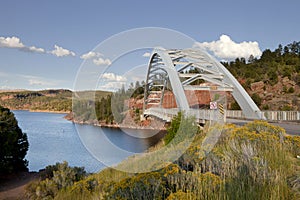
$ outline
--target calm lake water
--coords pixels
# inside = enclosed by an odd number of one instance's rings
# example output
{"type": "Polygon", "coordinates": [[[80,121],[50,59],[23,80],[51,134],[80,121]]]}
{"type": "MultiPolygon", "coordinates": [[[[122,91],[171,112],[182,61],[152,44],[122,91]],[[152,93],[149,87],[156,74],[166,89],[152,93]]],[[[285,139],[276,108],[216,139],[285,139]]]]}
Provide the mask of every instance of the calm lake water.
{"type": "Polygon", "coordinates": [[[64,114],[31,112],[25,111],[13,111],[18,121],[20,128],[27,134],[30,146],[26,156],[26,158],[29,162],[29,171],[37,171],[44,168],[48,165],[52,165],[58,162],[67,161],[72,166],[84,166],[87,172],[96,172],[102,169],[108,165],[113,165],[121,161],[127,157],[136,153],[140,153],[156,143],[163,135],[163,133],[156,134],[149,130],[127,130],[123,131],[119,129],[107,128],[102,128],[89,125],[76,125],[73,123],[64,119],[64,114]],[[140,137],[133,137],[133,135],[137,135],[140,137]],[[152,135],[152,137],[146,137],[148,136],[152,135]]]}

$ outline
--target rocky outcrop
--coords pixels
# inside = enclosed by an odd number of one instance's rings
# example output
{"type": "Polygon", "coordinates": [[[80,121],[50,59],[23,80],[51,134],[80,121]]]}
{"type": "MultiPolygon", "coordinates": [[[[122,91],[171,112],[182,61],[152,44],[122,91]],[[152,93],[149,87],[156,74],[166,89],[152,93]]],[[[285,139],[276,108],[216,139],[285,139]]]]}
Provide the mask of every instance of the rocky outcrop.
{"type": "Polygon", "coordinates": [[[264,89],[265,85],[263,81],[259,81],[259,82],[252,83],[251,86],[251,91],[258,93],[263,93],[264,91],[264,89]]]}
{"type": "MultiPolygon", "coordinates": [[[[295,81],[291,80],[287,77],[282,77],[278,76],[278,81],[275,85],[271,85],[262,81],[252,83],[249,90],[247,91],[250,95],[250,96],[256,93],[259,95],[262,100],[262,102],[261,109],[265,109],[267,108],[271,110],[278,110],[283,109],[283,107],[293,110],[300,110],[300,89],[299,85],[297,85],[295,81]]],[[[229,103],[233,100],[229,98],[229,103]]]]}

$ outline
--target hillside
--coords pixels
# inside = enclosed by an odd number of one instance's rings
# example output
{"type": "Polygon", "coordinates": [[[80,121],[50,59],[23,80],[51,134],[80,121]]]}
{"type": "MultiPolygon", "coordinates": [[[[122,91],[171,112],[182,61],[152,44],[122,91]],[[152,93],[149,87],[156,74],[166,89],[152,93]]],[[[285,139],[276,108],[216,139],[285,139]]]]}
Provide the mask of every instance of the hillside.
{"type": "Polygon", "coordinates": [[[66,112],[70,112],[72,105],[72,92],[68,90],[59,89],[61,90],[53,90],[31,91],[20,91],[4,92],[0,93],[0,105],[7,107],[13,110],[32,110],[47,111],[66,112]]]}
{"type": "MultiPolygon", "coordinates": [[[[69,90],[61,89],[53,89],[49,90],[33,91],[22,90],[8,91],[4,91],[0,92],[0,105],[9,108],[13,110],[24,110],[39,111],[62,112],[71,112],[72,108],[72,102],[73,92],[69,90]]],[[[95,93],[95,98],[100,99],[107,96],[111,92],[100,91],[96,91],[96,93],[93,91],[83,91],[75,93],[80,96],[83,100],[91,95],[95,93]]]]}
{"type": "MultiPolygon", "coordinates": [[[[261,59],[255,59],[254,57],[250,57],[247,62],[245,58],[237,58],[235,61],[223,63],[231,73],[235,76],[262,110],[300,110],[300,42],[294,42],[285,46],[279,45],[278,48],[273,51],[266,49],[262,54],[261,59]]],[[[228,104],[232,104],[232,108],[236,109],[237,107],[231,97],[228,104]]]]}

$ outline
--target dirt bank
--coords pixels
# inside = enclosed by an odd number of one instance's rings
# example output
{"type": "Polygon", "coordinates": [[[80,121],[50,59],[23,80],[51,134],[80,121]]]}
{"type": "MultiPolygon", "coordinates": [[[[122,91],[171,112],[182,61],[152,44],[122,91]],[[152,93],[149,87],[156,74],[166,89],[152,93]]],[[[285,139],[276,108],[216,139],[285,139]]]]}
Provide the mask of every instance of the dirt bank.
{"type": "Polygon", "coordinates": [[[23,173],[14,174],[10,175],[0,176],[0,200],[9,200],[22,199],[22,200],[26,199],[25,196],[25,188],[28,183],[39,178],[39,173],[37,172],[21,172],[23,173]]]}

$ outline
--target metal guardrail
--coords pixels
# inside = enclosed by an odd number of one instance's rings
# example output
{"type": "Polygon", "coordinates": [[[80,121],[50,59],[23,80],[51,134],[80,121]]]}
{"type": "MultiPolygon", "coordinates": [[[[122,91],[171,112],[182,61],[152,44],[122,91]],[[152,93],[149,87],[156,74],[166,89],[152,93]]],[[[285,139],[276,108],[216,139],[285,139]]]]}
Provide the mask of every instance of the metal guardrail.
{"type": "MultiPolygon", "coordinates": [[[[267,119],[265,120],[274,121],[300,121],[300,111],[261,111],[262,115],[267,119]]],[[[178,114],[179,109],[175,108],[171,109],[155,108],[150,108],[146,110],[144,114],[149,115],[155,116],[165,121],[170,122],[174,116],[178,114]]],[[[189,114],[194,116],[198,119],[202,119],[207,120],[216,119],[218,113],[213,113],[216,111],[212,110],[198,110],[190,109],[189,114]]],[[[246,119],[248,118],[243,114],[244,113],[240,110],[225,110],[226,116],[227,118],[246,119]]]]}
{"type": "MultiPolygon", "coordinates": [[[[275,121],[300,121],[300,112],[298,111],[261,111],[263,115],[264,117],[265,115],[266,120],[275,121]]],[[[231,118],[247,119],[247,117],[245,116],[241,110],[226,110],[226,117],[231,118]]]]}
{"type": "MultiPolygon", "coordinates": [[[[217,119],[221,120],[225,120],[223,114],[220,114],[219,110],[194,109],[190,109],[189,111],[188,109],[188,115],[193,116],[197,119],[200,120],[217,120],[217,119]]],[[[178,115],[179,109],[177,108],[166,109],[162,108],[149,108],[144,111],[144,115],[148,115],[155,116],[165,121],[170,122],[174,116],[178,115]]]]}

